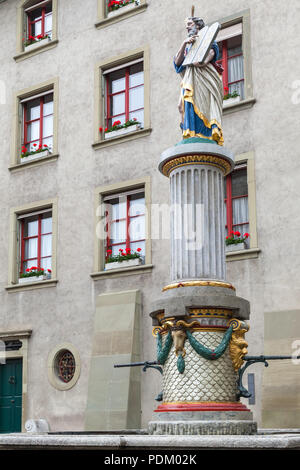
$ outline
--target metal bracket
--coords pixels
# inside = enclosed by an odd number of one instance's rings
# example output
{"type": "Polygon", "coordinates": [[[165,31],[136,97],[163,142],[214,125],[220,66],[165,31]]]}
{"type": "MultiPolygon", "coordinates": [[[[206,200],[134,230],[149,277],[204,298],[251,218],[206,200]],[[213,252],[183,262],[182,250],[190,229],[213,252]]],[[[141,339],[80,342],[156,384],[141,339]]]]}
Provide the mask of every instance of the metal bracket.
{"type": "MultiPolygon", "coordinates": [[[[148,368],[152,368],[158,370],[161,374],[162,375],[163,375],[163,371],[162,367],[158,365],[154,365],[153,363],[150,363],[146,361],[144,364],[145,364],[142,370],[144,371],[142,372],[146,372],[148,368]]],[[[157,362],[156,364],[158,364],[157,362]]]]}
{"type": "MultiPolygon", "coordinates": [[[[143,372],[146,372],[148,368],[152,368],[160,372],[161,375],[163,375],[163,370],[162,368],[157,361],[151,361],[153,362],[146,361],[145,362],[141,362],[125,364],[115,364],[114,366],[115,368],[126,367],[133,367],[142,366],[143,368],[143,372]]],[[[162,401],[163,397],[163,392],[160,392],[158,396],[154,399],[157,401],[162,401]]]]}
{"type": "Polygon", "coordinates": [[[299,359],[300,357],[300,356],[295,357],[293,356],[264,356],[262,355],[258,356],[245,356],[244,359],[245,363],[244,366],[239,369],[238,374],[238,378],[237,382],[239,393],[238,391],[237,398],[243,397],[248,398],[252,396],[252,394],[242,385],[243,375],[246,369],[250,366],[255,363],[260,363],[258,362],[264,363],[265,367],[269,367],[269,363],[266,361],[273,360],[283,360],[295,358],[293,359],[299,359]]]}
{"type": "Polygon", "coordinates": [[[237,395],[237,400],[241,397],[249,398],[253,395],[244,387],[242,383],[243,375],[246,369],[253,364],[259,362],[265,363],[265,367],[268,367],[268,363],[264,356],[260,356],[248,358],[246,355],[245,358],[244,358],[246,362],[244,366],[239,369],[238,374],[238,380],[237,382],[239,391],[237,395]]]}

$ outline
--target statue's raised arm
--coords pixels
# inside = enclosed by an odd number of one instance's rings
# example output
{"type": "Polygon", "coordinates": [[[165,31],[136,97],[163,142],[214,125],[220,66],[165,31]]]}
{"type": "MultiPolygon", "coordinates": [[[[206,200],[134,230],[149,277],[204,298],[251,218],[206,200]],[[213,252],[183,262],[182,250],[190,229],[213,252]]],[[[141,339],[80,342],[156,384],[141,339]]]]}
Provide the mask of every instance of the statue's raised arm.
{"type": "Polygon", "coordinates": [[[176,72],[180,74],[182,78],[179,105],[179,109],[181,116],[181,124],[183,138],[199,137],[215,141],[218,145],[223,145],[222,118],[223,97],[222,68],[216,63],[219,55],[219,48],[217,43],[214,39],[218,31],[218,26],[214,25],[210,27],[205,26],[204,21],[200,18],[192,16],[186,19],[186,28],[188,36],[182,43],[174,58],[174,65],[176,72]]]}

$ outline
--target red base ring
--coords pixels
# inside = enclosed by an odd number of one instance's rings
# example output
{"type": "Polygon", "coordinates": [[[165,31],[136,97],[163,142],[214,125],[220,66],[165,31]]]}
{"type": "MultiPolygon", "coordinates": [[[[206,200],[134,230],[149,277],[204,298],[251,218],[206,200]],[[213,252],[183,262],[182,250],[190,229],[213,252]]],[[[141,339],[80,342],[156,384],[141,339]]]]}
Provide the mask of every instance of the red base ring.
{"type": "Polygon", "coordinates": [[[250,411],[245,405],[239,402],[181,402],[173,403],[163,403],[159,405],[155,412],[180,412],[189,411],[187,412],[196,411],[250,411]]]}

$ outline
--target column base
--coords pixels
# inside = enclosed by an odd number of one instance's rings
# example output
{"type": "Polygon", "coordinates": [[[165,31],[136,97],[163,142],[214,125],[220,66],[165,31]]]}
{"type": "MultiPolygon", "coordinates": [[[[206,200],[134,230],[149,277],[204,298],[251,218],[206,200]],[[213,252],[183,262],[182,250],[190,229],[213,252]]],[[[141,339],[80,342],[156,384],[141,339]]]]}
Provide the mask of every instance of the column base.
{"type": "Polygon", "coordinates": [[[148,433],[151,435],[250,435],[257,434],[257,423],[252,421],[242,420],[238,420],[234,421],[229,419],[230,420],[223,420],[215,421],[211,420],[195,421],[153,421],[148,423],[148,433]]]}
{"type": "Polygon", "coordinates": [[[157,420],[149,422],[148,429],[149,434],[165,435],[169,434],[174,435],[222,435],[226,434],[233,435],[248,435],[257,433],[257,423],[253,421],[253,416],[251,411],[243,404],[239,402],[186,402],[184,403],[162,403],[155,411],[157,420]]]}

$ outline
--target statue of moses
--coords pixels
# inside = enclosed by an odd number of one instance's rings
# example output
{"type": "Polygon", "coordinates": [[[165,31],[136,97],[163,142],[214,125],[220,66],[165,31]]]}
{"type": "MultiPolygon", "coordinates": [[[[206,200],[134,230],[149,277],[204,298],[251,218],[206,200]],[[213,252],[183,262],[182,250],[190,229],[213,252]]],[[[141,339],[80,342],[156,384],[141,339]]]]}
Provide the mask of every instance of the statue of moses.
{"type": "Polygon", "coordinates": [[[205,26],[204,22],[201,18],[192,16],[186,19],[186,28],[189,36],[183,42],[174,59],[174,65],[176,72],[180,74],[182,78],[180,98],[178,107],[181,115],[181,126],[183,134],[183,138],[198,137],[204,138],[215,141],[218,145],[223,145],[224,141],[221,122],[222,120],[223,98],[222,67],[217,64],[219,53],[219,48],[217,43],[213,41],[210,49],[203,63],[194,63],[190,65],[184,65],[183,63],[193,44],[197,39],[199,33],[205,26]]]}

